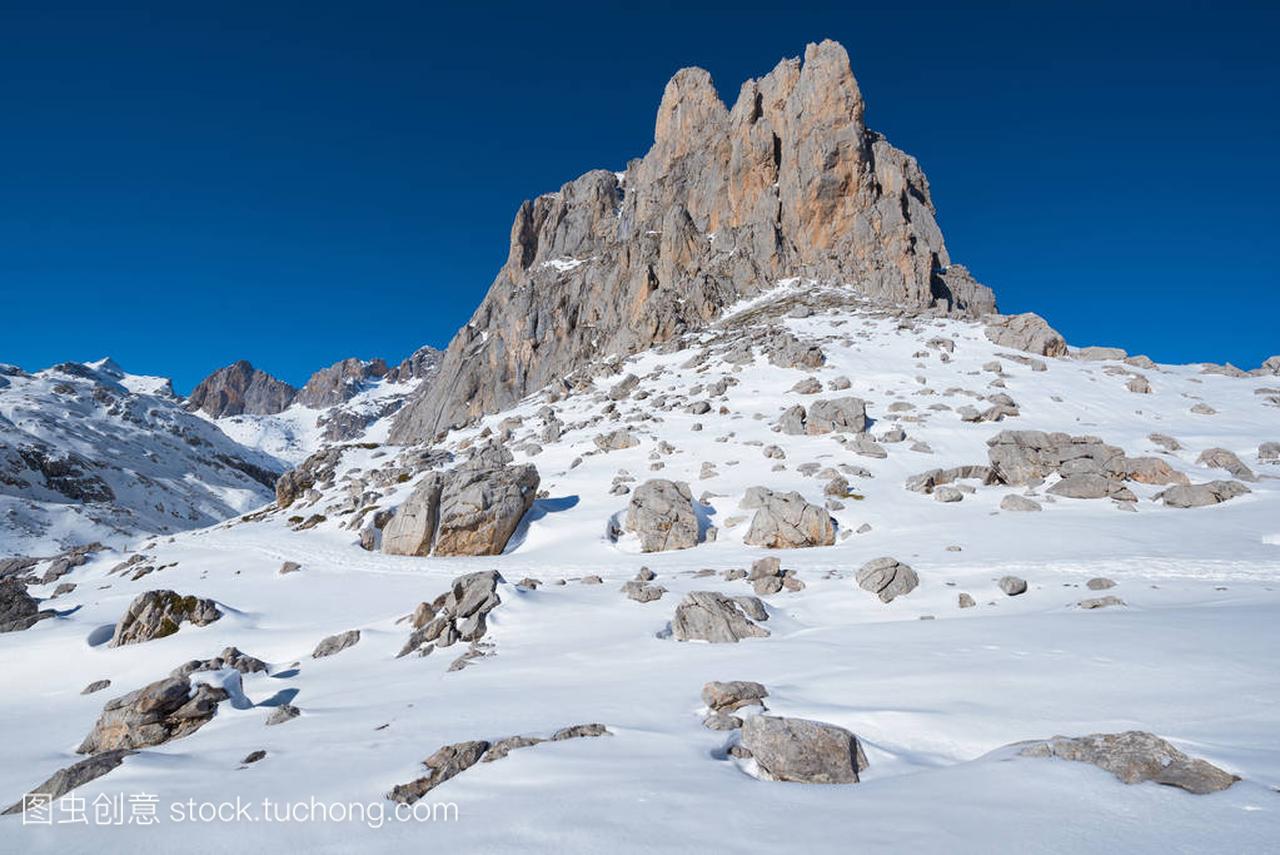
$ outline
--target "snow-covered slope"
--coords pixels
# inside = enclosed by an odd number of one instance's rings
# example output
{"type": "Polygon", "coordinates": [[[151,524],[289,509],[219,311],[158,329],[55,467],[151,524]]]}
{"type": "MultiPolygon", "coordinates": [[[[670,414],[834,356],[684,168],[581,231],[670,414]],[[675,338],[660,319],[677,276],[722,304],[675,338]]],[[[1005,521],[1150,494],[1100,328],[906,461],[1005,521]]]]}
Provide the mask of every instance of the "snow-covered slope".
{"type": "Polygon", "coordinates": [[[499,557],[403,557],[360,548],[360,529],[407,498],[428,458],[423,449],[354,444],[335,454],[335,476],[289,507],[135,545],[147,575],[108,572],[126,555],[102,552],[58,580],[76,588],[42,604],[58,616],[0,638],[0,729],[0,793],[5,804],[75,759],[104,702],[232,645],[271,664],[270,673],[213,674],[240,687],[198,733],[130,755],[122,767],[75,790],[82,797],[157,794],[161,821],[150,828],[24,827],[6,817],[5,838],[26,852],[136,849],[140,845],[208,853],[245,845],[259,851],[394,852],[422,848],[493,852],[782,852],[1273,851],[1280,834],[1280,672],[1280,469],[1259,447],[1280,439],[1280,378],[1230,376],[1141,361],[1035,358],[990,343],[979,324],[882,310],[796,283],[668,346],[569,379],[571,394],[541,392],[433,447],[453,454],[493,437],[541,473],[541,495],[499,557]],[[1242,494],[1214,507],[1176,508],[1156,499],[1165,486],[1125,481],[1135,501],[1054,496],[1058,475],[1029,488],[965,481],[957,502],[907,489],[908,480],[926,470],[988,463],[988,440],[1006,428],[1096,436],[1132,457],[1157,457],[1196,484],[1237,477],[1198,460],[1211,447],[1233,451],[1256,477],[1242,494]],[[708,680],[756,680],[767,686],[770,713],[821,720],[856,732],[870,762],[857,785],[808,785],[760,780],[752,763],[725,754],[733,735],[704,728],[700,690],[708,680]],[[989,753],[1017,740],[1146,729],[1243,779],[1225,791],[1201,796],[1149,783],[1128,786],[1092,765],[989,753]],[[769,636],[731,644],[679,643],[668,633],[676,605],[691,590],[751,595],[750,583],[724,575],[771,554],[805,586],[764,596],[769,636]],[[586,721],[606,724],[612,736],[542,744],[463,771],[423,800],[457,805],[456,821],[394,821],[387,791],[424,773],[421,761],[446,744],[552,731],[586,721]],[[465,644],[397,659],[411,629],[401,620],[463,573],[496,569],[503,577],[478,657],[451,671],[465,644]],[[641,555],[633,535],[611,536],[636,486],[652,477],[688,482],[709,540],[689,549],[641,555]],[[738,507],[751,486],[800,493],[836,520],[833,546],[773,551],[743,543],[754,511],[738,507]],[[103,643],[135,595],[158,587],[216,600],[224,617],[153,641],[114,649],[103,643]],[[795,435],[773,430],[787,408],[849,395],[866,400],[875,446],[847,434],[795,435]],[[858,586],[854,571],[881,555],[913,566],[920,585],[887,604],[858,586]],[[264,822],[262,800],[385,810],[385,821],[264,822]],[[257,822],[176,823],[172,805],[241,798],[257,822]],[[762,343],[784,330],[826,355],[821,367],[785,368],[767,359],[762,343]],[[618,591],[643,565],[667,593],[640,604],[618,591]],[[359,629],[359,643],[329,658],[310,657],[322,637],[359,629]],[[1018,412],[995,422],[966,419],[1005,394],[1018,412]],[[627,429],[639,444],[605,452],[596,437],[627,429]],[[302,711],[296,720],[265,728],[266,717],[286,701],[302,711]],[[1002,510],[1011,493],[1040,503],[1039,513],[1002,510]],[[996,581],[1009,574],[1028,581],[1026,593],[1007,597],[996,581]],[[1079,601],[1106,594],[1124,603],[1084,610],[1079,601]],[[82,697],[86,683],[110,678],[110,689],[82,697]],[[1135,372],[1149,380],[1150,394],[1129,391],[1135,372]],[[1099,594],[1084,585],[1097,576],[1117,583],[1099,594]],[[630,373],[635,388],[609,394],[630,373]]]}
{"type": "MultiPolygon", "coordinates": [[[[242,445],[296,466],[324,446],[357,441],[384,442],[389,432],[392,418],[421,385],[434,380],[439,362],[439,352],[430,347],[423,347],[390,371],[358,380],[349,378],[331,406],[317,407],[296,400],[281,412],[269,414],[244,414],[214,417],[198,409],[197,414],[213,422],[226,434],[242,445]]],[[[317,373],[311,381],[340,367],[339,365],[317,373]]]]}
{"type": "Polygon", "coordinates": [[[276,458],[241,447],[213,425],[183,410],[167,379],[127,374],[108,359],[89,364],[65,363],[31,374],[7,365],[0,374],[0,543],[5,554],[49,554],[62,548],[97,541],[122,545],[142,533],[165,533],[206,526],[270,501],[274,479],[284,466],[276,458]]]}

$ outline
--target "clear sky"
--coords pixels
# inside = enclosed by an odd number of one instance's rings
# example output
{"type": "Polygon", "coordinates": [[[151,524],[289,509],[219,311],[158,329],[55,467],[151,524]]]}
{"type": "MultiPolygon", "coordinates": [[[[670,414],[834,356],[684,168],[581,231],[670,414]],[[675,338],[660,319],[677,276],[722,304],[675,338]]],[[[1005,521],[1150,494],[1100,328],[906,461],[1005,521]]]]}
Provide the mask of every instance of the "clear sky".
{"type": "Polygon", "coordinates": [[[1280,348],[1277,262],[1280,185],[1280,4],[1270,3],[800,3],[501,4],[212,2],[66,6],[52,0],[22,6],[0,2],[0,360],[34,368],[110,355],[132,372],[171,375],[182,392],[210,371],[241,357],[297,385],[313,370],[347,356],[401,358],[423,343],[443,346],[476,306],[505,257],[511,220],[519,203],[595,167],[618,169],[647,150],[663,84],[681,65],[705,66],[730,103],[742,82],[825,36],[845,44],[868,105],[868,124],[919,159],[929,177],[951,254],[995,290],[1003,312],[1040,311],[1075,344],[1119,345],[1163,361],[1227,361],[1251,368],[1280,348]]]}

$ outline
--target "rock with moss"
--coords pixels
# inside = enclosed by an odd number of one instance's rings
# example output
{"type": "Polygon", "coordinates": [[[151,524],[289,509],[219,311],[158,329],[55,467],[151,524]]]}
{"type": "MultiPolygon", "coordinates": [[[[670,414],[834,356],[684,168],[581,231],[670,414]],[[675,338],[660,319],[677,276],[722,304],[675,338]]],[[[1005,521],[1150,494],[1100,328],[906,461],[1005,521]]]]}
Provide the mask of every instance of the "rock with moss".
{"type": "Polygon", "coordinates": [[[116,647],[162,638],[176,633],[184,622],[198,626],[204,626],[221,619],[222,613],[213,600],[197,597],[193,595],[181,595],[171,590],[154,590],[145,592],[134,599],[116,626],[109,646],[116,647]]]}

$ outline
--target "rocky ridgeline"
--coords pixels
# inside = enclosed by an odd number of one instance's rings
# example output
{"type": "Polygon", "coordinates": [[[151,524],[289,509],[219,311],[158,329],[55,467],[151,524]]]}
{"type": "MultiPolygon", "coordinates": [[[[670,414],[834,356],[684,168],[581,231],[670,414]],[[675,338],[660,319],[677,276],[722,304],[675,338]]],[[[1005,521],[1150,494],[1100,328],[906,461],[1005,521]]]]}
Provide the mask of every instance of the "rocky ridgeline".
{"type": "Polygon", "coordinates": [[[337,408],[378,380],[400,383],[433,380],[439,368],[441,352],[431,347],[423,347],[392,369],[381,358],[368,361],[352,358],[342,360],[314,373],[300,390],[243,360],[215,371],[198,384],[186,401],[187,409],[201,411],[214,418],[242,415],[272,415],[282,412],[294,404],[314,409],[337,408]]]}
{"type": "Polygon", "coordinates": [[[914,308],[934,308],[976,316],[994,311],[994,296],[951,261],[937,224],[926,178],[915,161],[865,126],[863,100],[843,46],[829,41],[808,45],[803,59],[786,59],[764,77],[744,83],[732,108],[722,103],[707,71],[684,68],[669,81],[658,109],[653,147],[620,174],[597,169],[520,207],[513,225],[508,258],[477,311],[448,346],[437,382],[407,407],[394,425],[393,442],[428,440],[443,429],[507,406],[606,354],[630,354],[706,325],[727,306],[792,276],[849,284],[868,297],[914,308]]]}

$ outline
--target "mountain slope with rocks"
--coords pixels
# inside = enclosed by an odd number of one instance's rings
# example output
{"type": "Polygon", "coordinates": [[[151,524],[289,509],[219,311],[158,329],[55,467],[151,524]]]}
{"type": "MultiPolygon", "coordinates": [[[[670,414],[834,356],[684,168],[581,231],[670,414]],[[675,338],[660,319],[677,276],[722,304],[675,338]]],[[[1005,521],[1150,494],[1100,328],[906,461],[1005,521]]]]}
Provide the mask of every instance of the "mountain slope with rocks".
{"type": "MultiPolygon", "coordinates": [[[[234,798],[372,805],[456,805],[458,821],[253,825],[259,846],[396,852],[424,839],[468,851],[713,851],[766,847],[842,852],[853,835],[875,850],[1022,851],[1043,848],[1046,829],[1073,829],[1061,850],[1267,852],[1280,830],[1272,803],[1280,775],[1271,737],[1280,724],[1280,682],[1264,653],[1279,644],[1280,377],[1205,365],[1167,366],[1114,349],[1069,348],[1039,319],[1023,318],[1015,350],[1006,324],[889,308],[845,290],[797,280],[730,307],[712,325],[631,357],[601,363],[426,447],[359,443],[322,448],[280,482],[276,504],[216,526],[93,553],[50,581],[47,561],[11,572],[19,629],[0,636],[0,664],[13,688],[0,703],[8,733],[0,784],[13,800],[42,782],[92,798],[124,791],[158,792],[163,803],[234,798]]],[[[93,829],[21,832],[28,852],[89,846],[93,829]]],[[[165,822],[118,840],[182,846],[190,828],[165,822]]],[[[202,843],[229,846],[243,826],[201,825],[202,843]]]]}
{"type": "MultiPolygon", "coordinates": [[[[426,345],[392,368],[382,360],[345,359],[313,374],[303,387],[269,408],[234,413],[208,410],[200,406],[194,393],[186,405],[205,416],[235,441],[295,466],[324,446],[352,442],[386,440],[396,413],[414,396],[434,383],[441,363],[442,352],[426,345]]],[[[207,384],[229,369],[221,369],[201,384],[207,384]]]]}

